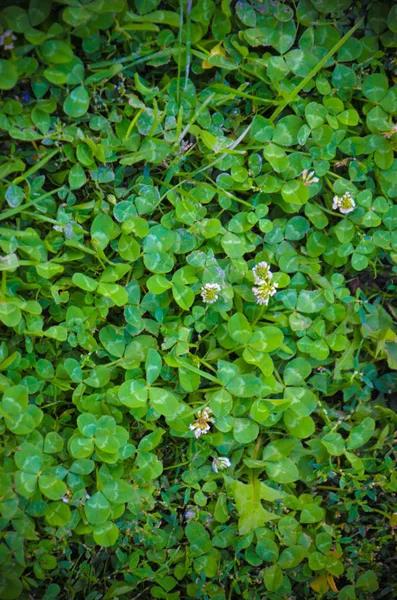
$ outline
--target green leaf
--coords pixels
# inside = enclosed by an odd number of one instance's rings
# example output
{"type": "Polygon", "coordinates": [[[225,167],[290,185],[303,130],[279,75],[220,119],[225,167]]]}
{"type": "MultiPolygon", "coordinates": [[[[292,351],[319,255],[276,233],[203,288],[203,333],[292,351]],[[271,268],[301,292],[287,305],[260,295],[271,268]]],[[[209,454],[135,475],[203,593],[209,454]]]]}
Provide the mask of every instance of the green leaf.
{"type": "Polygon", "coordinates": [[[366,444],[370,439],[375,429],[375,421],[370,417],[366,417],[360,424],[353,428],[349,435],[347,442],[347,448],[350,450],[358,448],[366,444]]]}
{"type": "Polygon", "coordinates": [[[17,576],[12,573],[7,572],[0,576],[0,597],[4,600],[14,600],[20,597],[23,590],[23,584],[17,576]]]}
{"type": "Polygon", "coordinates": [[[314,433],[315,429],[315,423],[311,417],[303,415],[299,415],[293,410],[288,409],[284,413],[284,422],[288,431],[291,435],[300,439],[304,439],[310,437],[314,433]]]}
{"type": "Polygon", "coordinates": [[[258,541],[256,548],[256,552],[261,559],[268,562],[276,562],[278,558],[279,554],[279,549],[276,543],[271,539],[267,538],[263,538],[258,541]]]}
{"type": "Polygon", "coordinates": [[[290,438],[283,438],[285,439],[276,440],[269,443],[265,446],[263,453],[263,461],[272,461],[277,462],[286,457],[290,454],[295,445],[295,441],[290,438]]]}
{"type": "Polygon", "coordinates": [[[188,286],[178,283],[172,283],[172,289],[173,295],[176,302],[183,310],[189,310],[194,301],[195,297],[194,293],[188,286]]]}
{"type": "Polygon", "coordinates": [[[87,518],[89,522],[93,525],[101,525],[107,521],[111,513],[111,506],[109,502],[102,492],[97,492],[90,497],[86,502],[84,507],[84,511],[87,518]]]}
{"type": "Polygon", "coordinates": [[[15,475],[15,483],[16,491],[22,496],[26,498],[30,498],[36,493],[37,487],[37,475],[29,473],[22,471],[17,471],[15,475]]]}
{"type": "Polygon", "coordinates": [[[56,432],[48,432],[45,438],[44,445],[44,452],[50,454],[58,453],[62,451],[64,442],[62,437],[56,432]]]}
{"type": "Polygon", "coordinates": [[[0,303],[0,321],[8,327],[16,327],[20,321],[22,316],[21,312],[19,308],[13,304],[9,303],[0,303]]]}
{"type": "Polygon", "coordinates": [[[259,395],[261,387],[261,380],[253,375],[244,375],[235,377],[230,381],[226,385],[228,391],[233,395],[239,398],[245,398],[254,396],[259,395]]]}
{"type": "Polygon", "coordinates": [[[250,133],[252,139],[258,142],[269,142],[272,138],[274,127],[273,123],[264,117],[260,115],[256,114],[253,119],[252,122],[250,133]]]}
{"type": "Polygon", "coordinates": [[[10,207],[14,208],[20,205],[24,201],[25,195],[23,189],[18,186],[11,184],[7,189],[5,195],[6,200],[10,207]]]}
{"type": "Polygon", "coordinates": [[[294,568],[305,558],[307,553],[305,549],[301,546],[297,545],[292,546],[284,549],[281,554],[278,560],[279,566],[283,569],[294,568]]]}
{"type": "Polygon", "coordinates": [[[228,324],[228,328],[229,334],[237,343],[241,344],[246,345],[250,339],[252,335],[252,330],[247,319],[244,314],[237,312],[229,319],[228,324]]]}
{"type": "Polygon", "coordinates": [[[42,277],[46,279],[50,279],[56,275],[64,271],[64,266],[51,262],[46,262],[36,266],[37,273],[42,277]]]}
{"type": "Polygon", "coordinates": [[[307,122],[310,128],[313,129],[321,125],[325,122],[328,112],[326,108],[321,104],[317,102],[311,102],[306,105],[305,110],[305,114],[307,122]]]}
{"type": "Polygon", "coordinates": [[[48,524],[52,527],[62,527],[67,524],[71,517],[71,511],[68,505],[63,502],[57,501],[59,502],[52,502],[47,505],[46,510],[45,519],[48,524]]]}
{"type": "Polygon", "coordinates": [[[324,509],[316,504],[308,504],[302,511],[300,517],[300,522],[308,524],[309,523],[316,523],[323,520],[325,515],[324,509]]]}
{"type": "Polygon", "coordinates": [[[277,483],[285,483],[283,484],[291,483],[299,479],[299,473],[298,469],[295,464],[290,458],[285,458],[281,460],[276,462],[268,462],[266,465],[266,470],[268,477],[277,483]]]}
{"type": "Polygon", "coordinates": [[[39,486],[40,490],[44,496],[52,500],[60,500],[64,496],[67,489],[66,484],[62,481],[61,481],[56,477],[52,475],[40,475],[39,480],[39,486]]]}
{"type": "Polygon", "coordinates": [[[122,384],[119,389],[118,393],[120,402],[129,408],[140,408],[146,405],[148,397],[148,391],[144,381],[130,379],[122,384]]]}
{"type": "Polygon", "coordinates": [[[128,295],[126,289],[120,285],[115,283],[99,283],[97,290],[98,294],[103,296],[111,300],[118,306],[124,306],[128,301],[128,295]]]}
{"type": "Polygon", "coordinates": [[[362,90],[365,97],[373,102],[379,102],[385,95],[388,90],[388,80],[386,76],[382,74],[373,74],[369,75],[363,79],[362,90]]]}
{"type": "MultiPolygon", "coordinates": [[[[276,50],[281,54],[284,54],[290,49],[294,42],[296,33],[296,25],[293,19],[284,21],[278,23],[277,30],[277,36],[276,40],[273,45],[276,50]]],[[[283,9],[286,10],[287,6],[283,9]]],[[[291,16],[291,13],[288,14],[291,16]]],[[[282,12],[279,14],[283,14],[282,12]]]]}
{"type": "Polygon", "coordinates": [[[186,526],[185,533],[187,538],[190,544],[190,551],[193,556],[201,555],[210,550],[212,546],[209,534],[205,529],[203,525],[197,522],[192,521],[186,526]]]}
{"type": "Polygon", "coordinates": [[[318,400],[314,393],[306,387],[292,387],[292,386],[285,389],[284,395],[286,399],[290,399],[289,408],[299,416],[301,417],[310,415],[316,408],[318,400]]]}
{"type": "Polygon", "coordinates": [[[44,332],[45,336],[59,341],[62,342],[66,341],[67,337],[67,330],[65,327],[59,326],[52,326],[44,332]]]}
{"type": "Polygon", "coordinates": [[[16,84],[18,80],[18,72],[16,68],[14,63],[9,60],[0,59],[0,89],[7,90],[12,89],[16,84]]]}
{"type": "Polygon", "coordinates": [[[360,574],[358,578],[356,583],[357,587],[361,589],[365,592],[370,593],[377,591],[379,589],[379,585],[376,573],[371,570],[369,570],[364,573],[360,574]]]}
{"type": "Polygon", "coordinates": [[[180,24],[180,20],[178,15],[174,11],[161,10],[157,10],[146,14],[142,17],[143,21],[153,23],[159,23],[168,25],[172,27],[179,28],[180,24]]]}
{"type": "Polygon", "coordinates": [[[36,449],[34,445],[29,443],[30,442],[25,442],[15,454],[15,462],[17,467],[26,473],[30,473],[36,475],[40,472],[42,465],[42,456],[41,452],[36,449]]]}
{"type": "Polygon", "coordinates": [[[257,400],[253,402],[251,407],[250,414],[251,418],[260,423],[261,423],[267,420],[270,414],[270,409],[266,402],[262,400],[257,400]]]}
{"type": "Polygon", "coordinates": [[[309,198],[309,194],[308,187],[301,181],[294,180],[296,181],[290,181],[284,184],[281,190],[282,196],[285,202],[299,205],[303,205],[307,202],[309,198]]]}
{"type": "Polygon", "coordinates": [[[103,388],[109,383],[110,377],[110,373],[108,368],[104,365],[97,365],[90,371],[89,375],[85,380],[85,384],[95,388],[103,388]]]}
{"type": "Polygon", "coordinates": [[[315,551],[316,552],[312,552],[309,556],[309,566],[313,571],[317,571],[321,570],[325,568],[327,563],[327,557],[322,554],[321,552],[315,551]]]}
{"type": "Polygon", "coordinates": [[[162,365],[162,360],[160,354],[154,348],[149,348],[146,361],[145,363],[146,377],[147,384],[150,386],[154,383],[160,374],[161,369],[162,365]]]}
{"type": "Polygon", "coordinates": [[[246,250],[245,245],[242,239],[238,236],[232,233],[228,232],[223,235],[221,239],[221,243],[226,255],[233,259],[240,258],[245,254],[246,250]]]}
{"type": "Polygon", "coordinates": [[[73,283],[78,287],[86,291],[91,292],[97,290],[98,282],[94,279],[82,273],[75,273],[72,278],[73,283]]]}
{"type": "Polygon", "coordinates": [[[93,440],[78,436],[71,439],[70,444],[70,452],[73,457],[77,459],[82,459],[87,458],[93,454],[94,448],[94,444],[93,440]]]}
{"type": "Polygon", "coordinates": [[[173,393],[166,390],[162,388],[155,388],[151,387],[149,390],[149,397],[151,404],[156,411],[162,415],[167,417],[171,417],[175,415],[178,411],[179,407],[179,403],[177,397],[173,393]]]}
{"type": "Polygon", "coordinates": [[[69,376],[74,382],[79,383],[81,382],[83,377],[82,370],[80,364],[76,359],[69,358],[65,360],[63,365],[65,370],[69,376]]]}
{"type": "Polygon", "coordinates": [[[256,439],[258,435],[259,431],[259,427],[256,422],[249,419],[243,418],[236,418],[233,429],[233,435],[236,440],[240,443],[249,443],[256,439]]]}
{"type": "Polygon", "coordinates": [[[41,44],[39,48],[41,55],[45,63],[51,63],[58,64],[69,63],[73,57],[73,53],[70,45],[63,41],[54,39],[50,39],[41,44]]]}
{"type": "Polygon", "coordinates": [[[123,335],[117,331],[114,327],[108,325],[100,330],[99,334],[99,338],[101,342],[104,347],[111,355],[119,358],[123,356],[126,344],[123,335]]]}
{"type": "Polygon", "coordinates": [[[106,248],[113,236],[114,227],[114,223],[110,216],[105,214],[101,214],[96,216],[92,223],[90,231],[92,240],[103,250],[106,248]]]}
{"type": "Polygon", "coordinates": [[[270,326],[261,327],[256,330],[249,340],[249,346],[253,349],[262,352],[271,352],[279,348],[282,343],[284,338],[283,334],[279,328],[275,327],[270,325],[270,326]]]}
{"type": "Polygon", "coordinates": [[[103,547],[108,547],[113,546],[116,542],[119,536],[119,531],[116,525],[109,521],[103,523],[94,527],[93,530],[93,535],[95,543],[103,547]]]}
{"type": "Polygon", "coordinates": [[[103,490],[103,494],[112,504],[121,505],[127,502],[133,501],[134,497],[133,490],[132,486],[128,483],[124,481],[120,480],[110,480],[105,483],[103,490]]]}
{"type": "Polygon", "coordinates": [[[88,93],[86,89],[82,84],[72,90],[68,95],[65,100],[63,107],[65,113],[69,116],[73,118],[78,118],[83,116],[87,112],[90,102],[88,93]]]}
{"type": "Polygon", "coordinates": [[[263,152],[265,159],[269,162],[271,166],[277,173],[281,173],[287,169],[289,165],[289,161],[285,151],[276,145],[271,143],[265,146],[263,152]]]}
{"type": "Polygon", "coordinates": [[[310,375],[311,371],[311,365],[306,359],[302,358],[296,358],[289,362],[286,367],[283,375],[284,381],[286,385],[299,385],[303,383],[306,378],[310,375]]]}
{"type": "Polygon", "coordinates": [[[86,459],[78,459],[73,462],[70,468],[70,472],[80,475],[86,475],[90,473],[94,470],[95,466],[95,464],[92,460],[86,459]]]}
{"type": "Polygon", "coordinates": [[[134,472],[133,476],[136,483],[141,486],[147,485],[154,479],[155,479],[161,475],[163,471],[163,467],[162,464],[153,453],[141,451],[139,451],[136,458],[135,466],[137,467],[137,471],[134,472]]]}
{"type": "Polygon", "coordinates": [[[267,591],[274,592],[282,586],[284,579],[283,572],[279,565],[274,565],[267,567],[264,571],[264,581],[267,591]]]}
{"type": "Polygon", "coordinates": [[[321,290],[313,291],[308,291],[304,290],[299,293],[297,305],[297,311],[308,314],[319,312],[324,308],[325,308],[327,303],[321,290]]]}
{"type": "Polygon", "coordinates": [[[262,526],[267,522],[279,518],[275,515],[264,509],[261,503],[262,490],[261,489],[261,483],[254,478],[251,483],[247,485],[239,481],[232,481],[230,487],[235,500],[237,510],[239,514],[238,526],[240,535],[244,535],[262,526]]]}
{"type": "Polygon", "coordinates": [[[83,167],[78,163],[71,168],[68,178],[69,184],[71,190],[75,190],[79,189],[85,185],[87,180],[83,167]]]}
{"type": "Polygon", "coordinates": [[[321,442],[326,448],[331,455],[336,456],[340,456],[345,452],[345,447],[344,440],[340,434],[336,433],[330,433],[325,435],[325,436],[321,438],[321,442]]]}

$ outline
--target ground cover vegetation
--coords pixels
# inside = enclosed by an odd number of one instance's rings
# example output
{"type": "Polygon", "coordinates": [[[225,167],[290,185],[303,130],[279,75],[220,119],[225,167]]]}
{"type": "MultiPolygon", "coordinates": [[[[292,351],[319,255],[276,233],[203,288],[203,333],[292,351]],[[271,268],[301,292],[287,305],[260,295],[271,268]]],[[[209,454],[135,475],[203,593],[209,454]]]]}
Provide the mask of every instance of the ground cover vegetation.
{"type": "Polygon", "coordinates": [[[343,0],[163,0],[24,0],[3,2],[0,14],[0,195],[1,199],[0,404],[0,599],[99,600],[142,598],[222,600],[396,599],[396,458],[397,326],[396,287],[397,239],[396,84],[397,6],[392,3],[343,0]]]}

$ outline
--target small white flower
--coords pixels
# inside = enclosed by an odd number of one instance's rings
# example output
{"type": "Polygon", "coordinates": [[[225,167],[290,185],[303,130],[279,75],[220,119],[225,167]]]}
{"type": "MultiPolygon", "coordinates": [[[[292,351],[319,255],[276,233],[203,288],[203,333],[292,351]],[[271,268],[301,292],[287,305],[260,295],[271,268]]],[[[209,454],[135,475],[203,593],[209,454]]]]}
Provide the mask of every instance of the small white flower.
{"type": "Polygon", "coordinates": [[[339,210],[343,214],[348,214],[353,211],[354,211],[355,207],[355,202],[351,196],[350,192],[346,191],[342,197],[334,196],[333,200],[332,209],[335,210],[339,210]]]}
{"type": "Polygon", "coordinates": [[[263,282],[256,287],[253,287],[252,290],[256,298],[257,304],[262,305],[268,305],[270,297],[275,295],[279,284],[271,281],[266,281],[268,282],[263,282]]]}
{"type": "Polygon", "coordinates": [[[273,275],[270,270],[270,267],[267,262],[263,261],[256,265],[253,269],[254,280],[258,287],[253,287],[252,290],[257,299],[257,303],[261,305],[268,304],[270,297],[277,293],[278,283],[273,282],[273,275]]]}
{"type": "Polygon", "coordinates": [[[211,304],[215,302],[218,298],[218,293],[220,292],[221,288],[219,284],[215,283],[206,283],[208,284],[204,284],[201,288],[201,295],[204,303],[211,304]]]}
{"type": "Polygon", "coordinates": [[[260,284],[267,281],[272,278],[272,274],[270,270],[270,267],[266,261],[262,261],[254,266],[252,270],[254,276],[254,280],[256,284],[260,284]]]}
{"type": "Polygon", "coordinates": [[[9,30],[6,30],[0,37],[0,46],[4,46],[5,51],[6,50],[12,50],[14,47],[13,41],[16,40],[16,36],[14,35],[13,31],[9,30]]]}
{"type": "Polygon", "coordinates": [[[214,419],[209,416],[212,414],[212,410],[208,407],[207,407],[197,413],[197,419],[194,423],[189,426],[190,430],[194,431],[195,438],[199,438],[202,435],[206,434],[210,429],[209,423],[214,423],[214,419]]]}
{"type": "Polygon", "coordinates": [[[212,468],[215,473],[218,473],[218,471],[224,470],[231,466],[231,461],[226,457],[218,457],[213,459],[212,468]]]}
{"type": "Polygon", "coordinates": [[[310,173],[306,168],[302,173],[302,179],[305,185],[308,186],[314,183],[318,183],[319,182],[319,178],[315,176],[315,172],[314,171],[310,171],[310,173]]]}
{"type": "Polygon", "coordinates": [[[389,138],[395,134],[397,133],[397,125],[394,125],[391,129],[391,130],[383,134],[383,135],[385,138],[389,138]]]}
{"type": "Polygon", "coordinates": [[[70,500],[69,499],[66,495],[62,497],[62,501],[65,503],[69,503],[70,500]]]}

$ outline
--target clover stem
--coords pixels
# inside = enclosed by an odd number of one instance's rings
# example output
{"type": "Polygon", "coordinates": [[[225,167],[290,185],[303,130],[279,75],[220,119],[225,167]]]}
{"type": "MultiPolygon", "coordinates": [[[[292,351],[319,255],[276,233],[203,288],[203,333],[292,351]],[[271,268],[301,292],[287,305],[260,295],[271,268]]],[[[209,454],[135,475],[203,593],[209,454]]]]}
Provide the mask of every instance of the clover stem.
{"type": "Polygon", "coordinates": [[[259,321],[260,321],[262,317],[265,310],[265,305],[262,305],[260,308],[260,309],[256,318],[254,319],[253,324],[254,325],[259,321]]]}
{"type": "Polygon", "coordinates": [[[260,448],[262,441],[262,436],[259,436],[256,442],[254,450],[253,457],[254,461],[257,458],[260,448]]]}
{"type": "Polygon", "coordinates": [[[173,469],[178,467],[183,466],[190,463],[191,461],[189,460],[187,461],[186,461],[179,463],[175,465],[167,466],[169,467],[164,467],[163,470],[168,470],[173,469]]]}

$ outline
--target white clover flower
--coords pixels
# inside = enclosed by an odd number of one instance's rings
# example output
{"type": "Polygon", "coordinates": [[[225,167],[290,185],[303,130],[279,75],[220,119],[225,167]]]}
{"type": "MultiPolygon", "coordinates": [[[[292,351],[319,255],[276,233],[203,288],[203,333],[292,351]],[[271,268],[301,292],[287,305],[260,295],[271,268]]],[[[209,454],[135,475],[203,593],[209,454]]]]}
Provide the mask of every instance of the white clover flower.
{"type": "Polygon", "coordinates": [[[319,182],[319,178],[315,176],[315,172],[314,171],[310,171],[310,173],[306,168],[302,173],[302,179],[305,185],[308,186],[314,183],[318,183],[319,182]]]}
{"type": "Polygon", "coordinates": [[[388,139],[389,138],[395,134],[397,133],[397,125],[394,125],[391,129],[391,130],[385,133],[383,133],[383,136],[388,139]]]}
{"type": "Polygon", "coordinates": [[[201,295],[204,303],[211,304],[215,302],[218,298],[218,293],[220,292],[221,288],[219,284],[215,283],[206,283],[208,284],[204,284],[201,288],[201,295]]]}
{"type": "Polygon", "coordinates": [[[256,298],[257,304],[262,305],[268,305],[270,297],[275,295],[279,284],[271,281],[266,281],[268,282],[263,282],[256,287],[253,287],[252,290],[256,298]]]}
{"type": "Polygon", "coordinates": [[[207,407],[197,413],[197,419],[194,423],[189,426],[190,430],[194,431],[195,438],[199,438],[202,435],[206,434],[210,429],[209,423],[214,423],[214,419],[209,416],[212,414],[212,410],[208,407],[207,407]]]}
{"type": "Polygon", "coordinates": [[[14,47],[13,41],[17,39],[12,30],[6,30],[0,37],[0,46],[4,46],[5,51],[6,50],[12,50],[14,47]]]}
{"type": "Polygon", "coordinates": [[[270,266],[264,260],[256,265],[253,269],[254,280],[258,287],[253,287],[252,290],[257,299],[257,303],[261,305],[265,304],[267,305],[271,296],[273,296],[277,292],[278,284],[272,281],[273,275],[270,270],[270,266]]]}
{"type": "Polygon", "coordinates": [[[218,472],[226,469],[231,466],[231,461],[226,457],[218,457],[213,459],[212,468],[212,469],[215,473],[219,473],[218,472]]]}
{"type": "Polygon", "coordinates": [[[262,261],[254,266],[252,270],[254,276],[254,280],[256,284],[260,284],[267,281],[272,278],[272,274],[270,270],[270,267],[266,261],[262,261]]]}
{"type": "Polygon", "coordinates": [[[342,197],[334,196],[333,201],[332,210],[339,210],[343,214],[348,214],[354,210],[356,205],[352,197],[351,196],[350,192],[346,191],[342,197]]]}

